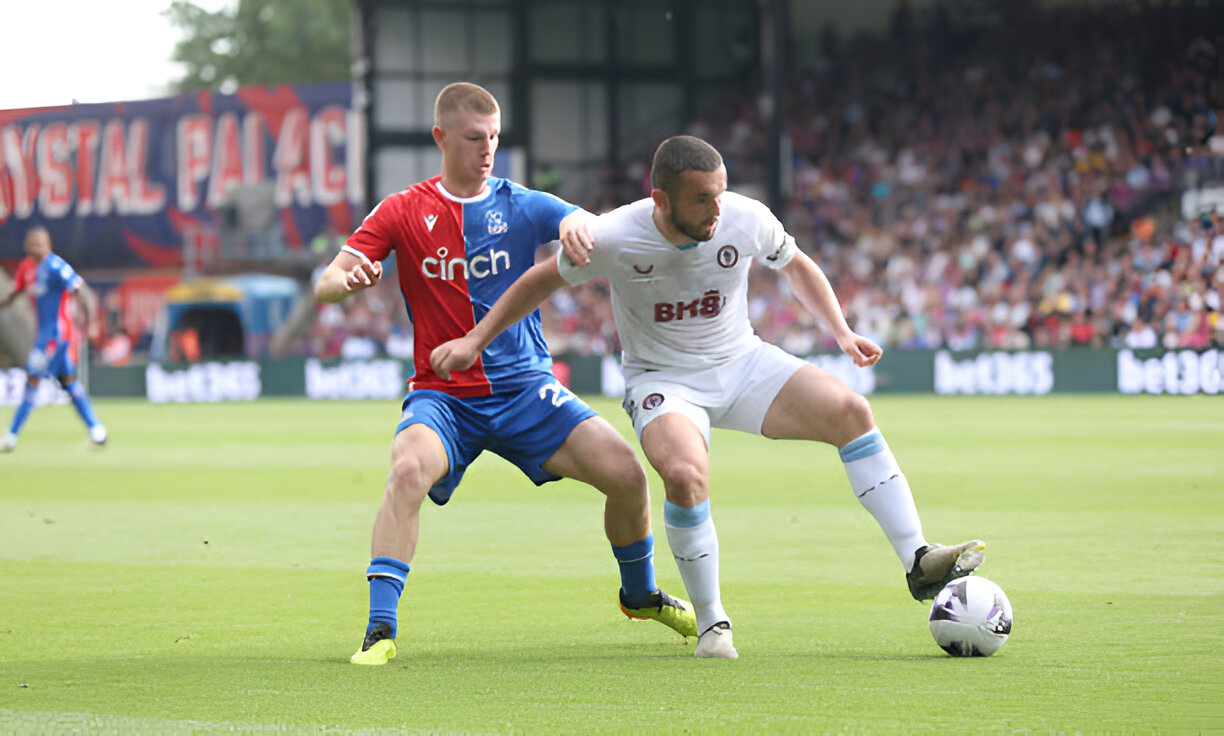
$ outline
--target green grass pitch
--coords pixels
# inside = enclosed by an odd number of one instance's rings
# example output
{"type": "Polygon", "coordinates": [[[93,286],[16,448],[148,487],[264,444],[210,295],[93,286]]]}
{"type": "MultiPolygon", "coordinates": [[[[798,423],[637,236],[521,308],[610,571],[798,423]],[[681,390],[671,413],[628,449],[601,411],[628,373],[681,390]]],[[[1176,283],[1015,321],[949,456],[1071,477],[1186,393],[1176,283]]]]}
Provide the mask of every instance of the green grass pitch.
{"type": "MultiPolygon", "coordinates": [[[[400,657],[384,668],[349,666],[365,625],[369,532],[383,486],[397,402],[317,403],[267,400],[251,404],[161,406],[115,400],[97,402],[113,441],[104,451],[89,451],[82,426],[68,407],[42,408],[32,416],[16,453],[0,456],[0,733],[419,733],[1075,733],[1198,733],[1224,726],[1224,400],[1218,397],[1129,397],[959,398],[879,396],[873,400],[876,416],[913,486],[928,538],[949,543],[979,535],[989,543],[982,573],[1005,588],[1016,610],[1012,640],[994,657],[961,661],[943,655],[927,634],[926,607],[910,599],[891,547],[852,495],[833,448],[715,432],[712,459],[712,507],[721,538],[723,600],[734,619],[739,661],[696,661],[682,639],[653,622],[629,622],[616,609],[617,572],[601,527],[601,500],[595,490],[567,481],[536,488],[501,459],[487,454],[472,467],[450,506],[424,510],[421,542],[401,607],[400,657]]],[[[661,525],[662,488],[651,474],[658,578],[665,590],[684,595],[661,525]]],[[[629,423],[612,400],[592,403],[626,434],[629,423]]]]}

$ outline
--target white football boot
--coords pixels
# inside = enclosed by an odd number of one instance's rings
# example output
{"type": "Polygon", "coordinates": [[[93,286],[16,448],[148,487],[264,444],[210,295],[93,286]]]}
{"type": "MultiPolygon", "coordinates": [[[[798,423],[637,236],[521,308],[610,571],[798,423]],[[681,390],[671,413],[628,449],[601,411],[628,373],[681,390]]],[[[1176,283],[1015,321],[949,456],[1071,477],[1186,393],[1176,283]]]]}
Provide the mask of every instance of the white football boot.
{"type": "Polygon", "coordinates": [[[92,444],[99,447],[105,445],[108,439],[108,434],[105,426],[101,424],[97,424],[89,429],[89,439],[92,444]]]}
{"type": "Polygon", "coordinates": [[[738,658],[738,651],[734,648],[730,622],[720,621],[709,628],[701,634],[693,655],[698,658],[738,658]]]}

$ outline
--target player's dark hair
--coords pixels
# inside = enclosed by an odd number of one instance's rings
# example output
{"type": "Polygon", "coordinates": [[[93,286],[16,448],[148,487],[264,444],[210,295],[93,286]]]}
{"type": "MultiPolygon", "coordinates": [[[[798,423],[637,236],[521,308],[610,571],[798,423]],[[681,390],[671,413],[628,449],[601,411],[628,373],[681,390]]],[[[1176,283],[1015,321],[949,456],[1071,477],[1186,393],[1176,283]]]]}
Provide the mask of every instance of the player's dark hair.
{"type": "Polygon", "coordinates": [[[679,181],[680,175],[687,171],[713,172],[723,165],[723,159],[715,148],[701,139],[685,135],[668,138],[659,145],[654,154],[651,171],[651,186],[672,196],[679,181]]]}

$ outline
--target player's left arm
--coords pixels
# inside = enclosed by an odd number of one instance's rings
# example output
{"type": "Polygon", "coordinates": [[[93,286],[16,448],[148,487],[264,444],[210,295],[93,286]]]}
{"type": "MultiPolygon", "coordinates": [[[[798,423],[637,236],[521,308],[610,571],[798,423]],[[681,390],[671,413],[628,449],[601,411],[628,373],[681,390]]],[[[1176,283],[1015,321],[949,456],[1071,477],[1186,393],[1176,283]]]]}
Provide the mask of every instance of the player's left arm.
{"type": "Polygon", "coordinates": [[[854,332],[848,324],[836,295],[827,277],[817,263],[801,251],[797,251],[791,259],[780,271],[801,303],[831,331],[842,351],[848,355],[860,366],[871,366],[884,354],[882,348],[873,341],[854,332]]]}
{"type": "Polygon", "coordinates": [[[83,279],[77,276],[70,288],[77,314],[82,315],[88,337],[92,340],[97,340],[101,333],[96,317],[98,311],[95,307],[94,296],[92,290],[88,288],[83,279]]]}
{"type": "Polygon", "coordinates": [[[550,258],[537,263],[516,280],[498,299],[481,320],[464,336],[441,344],[432,351],[430,357],[431,365],[435,373],[444,380],[448,380],[452,371],[469,369],[495,337],[533,312],[554,292],[566,283],[560,273],[556,259],[550,258]]]}

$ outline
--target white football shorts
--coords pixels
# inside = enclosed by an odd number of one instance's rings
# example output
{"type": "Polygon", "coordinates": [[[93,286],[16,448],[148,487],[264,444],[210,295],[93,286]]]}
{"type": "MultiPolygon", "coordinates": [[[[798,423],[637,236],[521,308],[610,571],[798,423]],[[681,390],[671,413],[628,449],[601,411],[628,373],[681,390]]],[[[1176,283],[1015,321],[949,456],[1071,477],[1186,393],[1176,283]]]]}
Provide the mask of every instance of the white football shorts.
{"type": "Polygon", "coordinates": [[[689,418],[701,431],[709,447],[711,426],[760,435],[764,418],[781,389],[794,373],[807,362],[770,343],[762,342],[756,348],[721,365],[698,370],[669,369],[627,371],[624,407],[632,420],[639,439],[645,427],[656,418],[670,412],[678,412],[689,418]]]}

